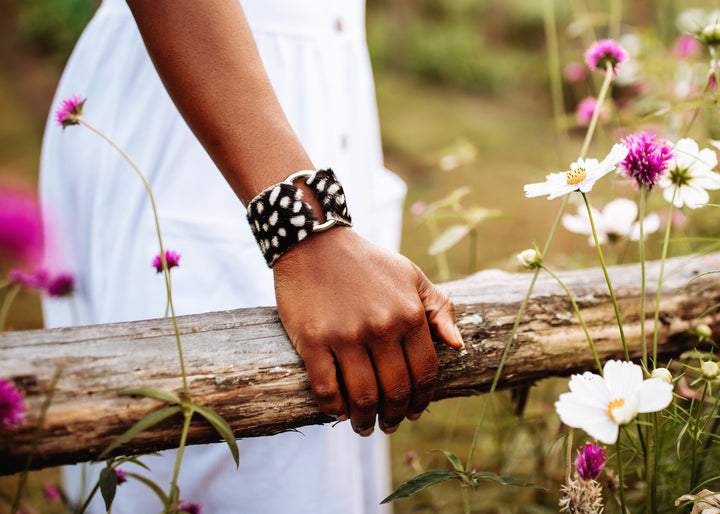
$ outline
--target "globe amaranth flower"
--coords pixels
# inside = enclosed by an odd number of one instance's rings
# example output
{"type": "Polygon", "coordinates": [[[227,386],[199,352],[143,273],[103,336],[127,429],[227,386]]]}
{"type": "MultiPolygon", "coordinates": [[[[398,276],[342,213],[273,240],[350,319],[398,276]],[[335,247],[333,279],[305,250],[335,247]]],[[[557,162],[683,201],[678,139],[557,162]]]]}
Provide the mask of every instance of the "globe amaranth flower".
{"type": "MultiPolygon", "coordinates": [[[[623,198],[619,198],[607,203],[601,211],[591,207],[592,217],[599,244],[603,244],[609,241],[614,243],[626,237],[632,240],[639,240],[640,234],[640,222],[636,221],[638,213],[637,204],[631,200],[623,198]]],[[[566,229],[574,233],[588,235],[588,244],[595,245],[589,216],[584,205],[579,205],[576,215],[564,214],[561,221],[566,229]]],[[[643,228],[644,234],[652,233],[660,229],[660,217],[655,213],[650,213],[643,221],[643,228]]]]}
{"type": "Polygon", "coordinates": [[[75,289],[75,278],[73,274],[69,273],[60,273],[49,280],[45,288],[48,295],[55,298],[63,297],[71,295],[75,289]]]}
{"type": "MultiPolygon", "coordinates": [[[[179,262],[181,255],[175,251],[169,250],[165,250],[165,257],[168,269],[179,266],[179,262]]],[[[163,270],[163,266],[161,254],[157,254],[153,260],[152,265],[156,269],[157,273],[161,273],[163,270]]]]}
{"type": "Polygon", "coordinates": [[[574,462],[576,471],[579,477],[585,480],[596,480],[602,471],[607,458],[605,455],[605,448],[599,446],[595,443],[587,442],[584,447],[578,450],[578,454],[574,462]]]}
{"type": "Polygon", "coordinates": [[[40,261],[43,251],[43,231],[41,210],[37,194],[26,189],[9,186],[0,186],[0,253],[7,253],[9,257],[26,265],[33,265],[40,261]]]}
{"type": "Polygon", "coordinates": [[[595,159],[580,159],[571,164],[569,171],[547,174],[545,182],[524,185],[525,197],[533,197],[547,195],[549,200],[562,196],[573,191],[589,192],[597,181],[611,171],[625,158],[628,152],[628,148],[621,144],[615,144],[604,160],[599,162],[595,159]]]}
{"type": "Polygon", "coordinates": [[[613,75],[617,75],[619,65],[628,60],[628,52],[618,43],[611,39],[604,39],[592,44],[585,54],[585,60],[590,69],[594,70],[598,69],[605,72],[608,62],[611,66],[613,71],[613,75]]]}
{"type": "Polygon", "coordinates": [[[202,514],[202,508],[201,504],[197,503],[189,502],[184,502],[179,506],[178,510],[183,512],[187,512],[191,514],[202,514]]]}
{"type": "Polygon", "coordinates": [[[59,126],[62,126],[63,130],[68,126],[79,124],[82,114],[85,101],[80,95],[75,95],[67,99],[62,100],[60,107],[56,110],[55,117],[59,126]]]}
{"type": "Polygon", "coordinates": [[[127,475],[122,469],[118,468],[114,468],[115,473],[117,478],[117,485],[120,485],[128,481],[127,476],[127,475]]]}
{"type": "Polygon", "coordinates": [[[20,424],[23,418],[23,414],[27,408],[23,401],[23,397],[12,381],[0,377],[0,427],[14,427],[20,424]]]}
{"type": "Polygon", "coordinates": [[[668,406],[672,399],[673,386],[658,378],[643,379],[643,371],[641,367],[630,362],[610,360],[604,366],[602,376],[589,372],[573,375],[569,383],[570,392],[562,394],[555,404],[555,408],[561,419],[568,426],[582,429],[592,437],[606,444],[612,444],[617,441],[619,426],[627,424],[634,420],[638,413],[658,412],[668,406]]]}
{"type": "Polygon", "coordinates": [[[628,155],[621,163],[619,169],[626,176],[634,179],[638,187],[645,185],[651,190],[660,179],[668,171],[668,166],[674,154],[672,146],[667,142],[653,134],[642,132],[627,136],[623,141],[629,150],[628,155]]]}
{"type": "Polygon", "coordinates": [[[43,486],[43,491],[46,497],[50,503],[59,503],[62,499],[62,494],[58,487],[54,484],[48,483],[43,486]]]}
{"type": "MultiPolygon", "coordinates": [[[[578,125],[583,126],[588,126],[596,109],[598,108],[597,99],[593,97],[587,97],[580,101],[575,112],[578,125]]],[[[600,106],[598,117],[598,121],[602,122],[607,120],[608,116],[607,111],[604,106],[600,106]]]]}
{"type": "Polygon", "coordinates": [[[717,156],[711,148],[699,150],[698,144],[691,138],[684,138],[676,143],[674,149],[674,158],[668,164],[668,173],[661,178],[658,184],[663,190],[663,195],[666,201],[673,203],[677,208],[685,206],[693,209],[707,204],[709,200],[708,190],[715,190],[720,188],[720,174],[712,171],[717,164],[717,156]]]}

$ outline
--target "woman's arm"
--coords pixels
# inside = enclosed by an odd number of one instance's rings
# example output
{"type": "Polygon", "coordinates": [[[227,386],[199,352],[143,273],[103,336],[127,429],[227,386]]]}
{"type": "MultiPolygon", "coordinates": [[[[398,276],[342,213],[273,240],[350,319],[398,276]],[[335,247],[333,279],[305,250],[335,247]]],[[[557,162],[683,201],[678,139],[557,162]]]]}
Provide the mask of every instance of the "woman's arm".
{"type": "MultiPolygon", "coordinates": [[[[462,347],[462,340],[454,322],[454,305],[427,280],[420,270],[406,258],[373,245],[345,226],[312,235],[282,256],[273,268],[279,315],[288,334],[306,364],[312,389],[322,411],[339,419],[350,417],[355,430],[364,436],[371,432],[377,414],[382,429],[390,433],[406,417],[416,420],[431,400],[439,368],[430,332],[452,347],[462,347]]],[[[293,172],[314,167],[284,115],[267,76],[238,0],[128,0],[150,55],[172,99],[243,204],[270,185],[280,182],[293,172]]],[[[318,213],[315,197],[308,191],[304,197],[318,213]]]]}

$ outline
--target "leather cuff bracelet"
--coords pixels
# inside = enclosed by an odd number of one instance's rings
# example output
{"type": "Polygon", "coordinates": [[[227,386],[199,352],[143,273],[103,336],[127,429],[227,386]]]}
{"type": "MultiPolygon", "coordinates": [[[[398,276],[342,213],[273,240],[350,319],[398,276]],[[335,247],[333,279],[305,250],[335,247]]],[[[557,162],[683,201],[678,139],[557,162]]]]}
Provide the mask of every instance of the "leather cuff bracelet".
{"type": "Polygon", "coordinates": [[[247,215],[251,228],[269,267],[272,268],[281,255],[314,232],[321,232],[336,225],[353,226],[349,215],[343,188],[331,169],[315,171],[304,170],[293,173],[282,182],[271,186],[261,192],[248,204],[247,215]],[[305,184],[311,188],[322,207],[326,222],[320,223],[315,215],[311,206],[302,200],[303,190],[295,186],[294,181],[307,177],[305,184]]]}

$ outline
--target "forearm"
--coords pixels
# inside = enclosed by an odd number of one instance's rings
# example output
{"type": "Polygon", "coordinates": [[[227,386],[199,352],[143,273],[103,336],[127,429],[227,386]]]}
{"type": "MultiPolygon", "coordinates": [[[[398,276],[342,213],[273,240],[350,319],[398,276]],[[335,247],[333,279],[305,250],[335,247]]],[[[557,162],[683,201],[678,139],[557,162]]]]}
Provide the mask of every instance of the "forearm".
{"type": "Polygon", "coordinates": [[[242,202],[246,204],[259,192],[267,186],[281,181],[291,173],[301,169],[311,169],[313,165],[286,119],[264,69],[252,35],[238,0],[128,0],[147,49],[164,84],[179,111],[242,202]]]}

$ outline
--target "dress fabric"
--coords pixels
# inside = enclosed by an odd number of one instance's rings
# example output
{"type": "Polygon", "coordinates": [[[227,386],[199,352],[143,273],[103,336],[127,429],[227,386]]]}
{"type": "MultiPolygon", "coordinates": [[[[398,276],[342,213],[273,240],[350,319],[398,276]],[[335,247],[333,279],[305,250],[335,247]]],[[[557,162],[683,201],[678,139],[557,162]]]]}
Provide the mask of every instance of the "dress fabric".
{"type": "MultiPolygon", "coordinates": [[[[75,94],[87,97],[83,118],[104,132],[131,156],[153,186],[165,248],[182,253],[180,266],[172,271],[174,305],[178,315],[275,304],[272,277],[250,232],[243,207],[183,121],[168,96],[146,52],[132,16],[122,0],[105,0],[81,37],[67,65],[52,105],[75,94]]],[[[317,168],[333,167],[344,187],[357,232],[390,249],[398,247],[404,184],[383,166],[373,85],[364,32],[364,5],[362,0],[245,0],[241,1],[274,88],[285,113],[317,168]]],[[[142,182],[114,149],[84,127],[58,128],[51,114],[45,132],[41,164],[40,186],[47,232],[47,268],[75,272],[78,289],[72,300],[44,300],[45,324],[50,327],[146,319],[165,315],[165,283],[150,264],[159,250],[150,203],[142,182]]],[[[203,513],[364,513],[389,512],[378,503],[389,491],[386,439],[380,434],[364,439],[355,435],[347,422],[335,426],[305,427],[296,432],[239,441],[240,467],[237,471],[225,444],[187,447],[179,479],[182,500],[203,504],[203,513]]],[[[112,514],[160,512],[161,505],[150,489],[133,479],[119,487],[112,514]]],[[[154,480],[167,490],[174,463],[173,450],[160,457],[144,457],[154,480]]],[[[79,497],[82,465],[65,468],[67,493],[73,498],[79,497]]],[[[88,490],[100,469],[97,465],[86,465],[88,490]]],[[[105,512],[99,494],[89,512],[105,512]]],[[[127,463],[124,470],[145,473],[141,468],[127,463]]]]}

